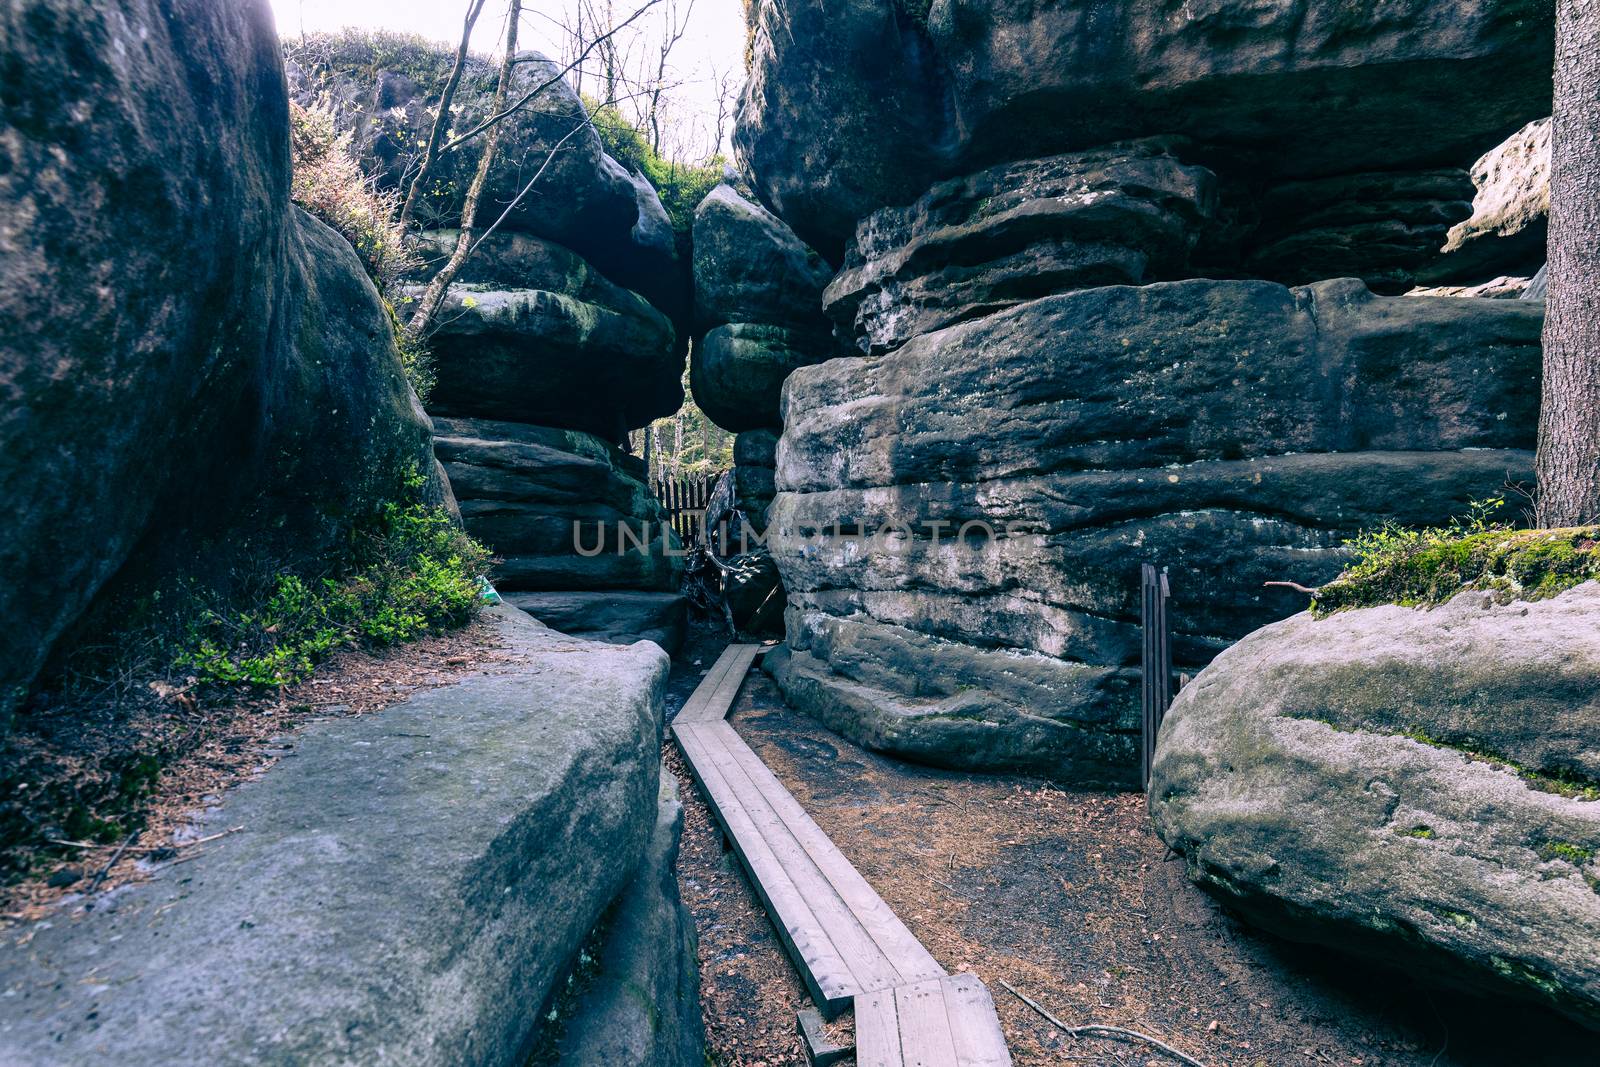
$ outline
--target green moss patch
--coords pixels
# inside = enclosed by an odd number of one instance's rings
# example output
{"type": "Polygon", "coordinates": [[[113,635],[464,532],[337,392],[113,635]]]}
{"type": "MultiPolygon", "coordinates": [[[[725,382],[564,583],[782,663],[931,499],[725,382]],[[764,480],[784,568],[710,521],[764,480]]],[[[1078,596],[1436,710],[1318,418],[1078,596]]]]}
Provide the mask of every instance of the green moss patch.
{"type": "Polygon", "coordinates": [[[1499,602],[1545,599],[1600,575],[1600,526],[1524,531],[1479,522],[1440,529],[1416,530],[1388,528],[1365,534],[1349,543],[1358,557],[1348,570],[1318,591],[1312,603],[1312,613],[1324,616],[1343,610],[1387,604],[1426,606],[1442,604],[1465,590],[1489,591],[1499,602]]]}

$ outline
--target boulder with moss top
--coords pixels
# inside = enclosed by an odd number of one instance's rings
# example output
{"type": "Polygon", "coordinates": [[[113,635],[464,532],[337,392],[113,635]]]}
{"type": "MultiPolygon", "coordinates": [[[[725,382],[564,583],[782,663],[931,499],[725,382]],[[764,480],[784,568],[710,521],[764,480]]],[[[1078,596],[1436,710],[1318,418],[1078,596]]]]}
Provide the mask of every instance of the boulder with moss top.
{"type": "Polygon", "coordinates": [[[1600,583],[1588,581],[1541,600],[1505,600],[1492,591],[1468,590],[1431,609],[1390,604],[1342,611],[1321,619],[1307,612],[1260,630],[1227,650],[1178,695],[1160,731],[1149,804],[1160,836],[1186,857],[1191,878],[1250,920],[1291,939],[1321,943],[1372,960],[1408,968],[1431,981],[1537,1001],[1600,1029],[1600,673],[1600,583]]]}

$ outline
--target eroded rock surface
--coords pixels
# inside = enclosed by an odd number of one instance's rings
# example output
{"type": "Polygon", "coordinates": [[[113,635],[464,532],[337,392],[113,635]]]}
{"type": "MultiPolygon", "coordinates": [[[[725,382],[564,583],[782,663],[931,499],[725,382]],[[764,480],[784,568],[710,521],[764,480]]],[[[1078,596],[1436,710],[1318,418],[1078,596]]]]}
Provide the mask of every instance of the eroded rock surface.
{"type": "Polygon", "coordinates": [[[677,859],[683,824],[677,779],[663,768],[656,823],[646,853],[631,884],[624,891],[606,920],[596,976],[575,1007],[558,1052],[562,1067],[620,1067],[633,1064],[655,1067],[702,1067],[706,1061],[704,1026],[701,1014],[694,920],[681,901],[677,877],[677,859]]]}
{"type": "Polygon", "coordinates": [[[1179,133],[1193,138],[1202,153],[1194,160],[1222,173],[1270,181],[1466,164],[1524,123],[1545,113],[1550,94],[1553,8],[1520,0],[1402,0],[1377,16],[1370,8],[1328,3],[1263,5],[1242,0],[1033,4],[1012,0],[888,6],[851,0],[762,1],[754,7],[751,73],[741,105],[736,145],[753,171],[758,192],[801,236],[831,258],[840,254],[858,219],[885,205],[909,203],[935,178],[975,171],[1001,160],[1048,156],[1131,138],[1179,133]],[[1448,101],[1449,122],[1440,122],[1441,101],[1448,101]]]}
{"type": "MultiPolygon", "coordinates": [[[[121,1064],[392,1063],[510,1067],[523,1062],[543,1019],[541,1008],[602,916],[635,877],[661,878],[658,795],[660,729],[667,657],[652,645],[610,646],[561,636],[508,607],[488,612],[509,656],[486,673],[418,694],[384,712],[317,722],[294,736],[294,755],[234,789],[198,823],[201,835],[240,825],[241,830],[79,912],[8,931],[0,965],[6,1008],[0,1015],[0,1061],[38,1065],[103,1063],[110,1049],[121,1064]]],[[[663,938],[650,948],[683,986],[692,983],[693,955],[669,914],[643,934],[663,938]]]]}
{"type": "Polygon", "coordinates": [[[719,185],[697,206],[694,225],[695,302],[698,337],[691,358],[691,389],[698,405],[718,425],[735,433],[782,426],[778,406],[782,382],[794,368],[827,360],[836,351],[828,324],[821,314],[821,294],[833,270],[770,212],[742,198],[731,186],[719,185]]]}
{"type": "Polygon", "coordinates": [[[1215,210],[1215,179],[1207,169],[1181,164],[1165,141],[1147,141],[1041,159],[1030,159],[937,184],[906,208],[882,208],[861,221],[850,244],[843,268],[827,288],[823,306],[844,333],[870,352],[892,349],[914,336],[1053,292],[1164,279],[1180,275],[1201,225],[1215,210]]]}
{"type": "Polygon", "coordinates": [[[347,244],[289,204],[288,109],[277,42],[265,4],[124,4],[90,10],[46,0],[30,0],[0,13],[0,43],[8,84],[0,110],[0,338],[0,487],[9,503],[6,536],[0,539],[0,624],[0,729],[65,627],[77,619],[140,544],[141,565],[176,556],[193,572],[196,542],[243,545],[288,561],[316,559],[419,469],[429,474],[427,421],[406,384],[381,302],[347,244]]]}
{"type": "Polygon", "coordinates": [[[1424,972],[1430,980],[1532,999],[1600,1028],[1600,676],[1600,585],[1590,582],[1543,601],[1497,604],[1486,593],[1466,592],[1434,610],[1387,606],[1342,612],[1321,620],[1302,613],[1249,635],[1224,653],[1177,696],[1160,734],[1150,791],[1152,815],[1163,838],[1187,857],[1191,877],[1249,918],[1289,938],[1312,941],[1424,972]]]}
{"type": "Polygon", "coordinates": [[[466,528],[502,558],[495,570],[496,585],[507,591],[552,591],[643,590],[675,593],[682,565],[675,536],[667,532],[664,513],[647,488],[642,461],[584,432],[497,421],[442,418],[435,420],[435,450],[451,480],[466,528]]]}
{"type": "Polygon", "coordinates": [[[1252,629],[1297,610],[1303,598],[1262,584],[1289,576],[1312,585],[1342,568],[1342,538],[1379,522],[1440,523],[1513,480],[1530,477],[1542,319],[1538,306],[1512,301],[1377,297],[1348,279],[1292,290],[1271,283],[1194,281],[1067,292],[913,339],[891,354],[800,369],[788,380],[769,537],[789,591],[789,664],[775,672],[792,701],[872,745],[946,765],[1023,767],[1082,780],[1127,781],[1133,770],[1138,650],[1137,566],[1153,559],[1171,570],[1179,663],[1197,666],[1252,629]]]}
{"type": "MultiPolygon", "coordinates": [[[[429,403],[437,414],[510,420],[581,430],[619,441],[628,430],[674,412],[682,404],[681,359],[671,321],[642,297],[608,280],[582,258],[558,244],[522,234],[495,234],[486,239],[449,289],[430,340],[438,381],[429,403]]],[[[430,278],[455,245],[455,230],[426,235],[419,279],[430,278]]],[[[421,297],[422,284],[403,287],[406,297],[421,297]]]]}
{"type": "Polygon", "coordinates": [[[1475,281],[1490,273],[1536,270],[1544,261],[1550,197],[1550,118],[1533,121],[1478,160],[1471,171],[1476,190],[1471,217],[1450,229],[1438,276],[1475,281]]]}

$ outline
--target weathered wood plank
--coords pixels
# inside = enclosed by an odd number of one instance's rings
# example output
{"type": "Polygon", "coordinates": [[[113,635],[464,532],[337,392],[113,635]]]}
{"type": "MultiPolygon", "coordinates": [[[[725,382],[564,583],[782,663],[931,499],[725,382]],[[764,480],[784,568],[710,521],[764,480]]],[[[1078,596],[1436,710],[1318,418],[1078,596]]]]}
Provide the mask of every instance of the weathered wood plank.
{"type": "Polygon", "coordinates": [[[673,721],[680,722],[721,721],[726,715],[752,663],[764,646],[756,644],[734,644],[727,647],[691,695],[673,721]]]}
{"type": "MultiPolygon", "coordinates": [[[[849,994],[902,984],[897,968],[865,930],[823,872],[797,840],[753,782],[738,757],[742,754],[754,755],[726,724],[719,726],[728,735],[724,747],[711,755],[718,771],[731,786],[738,799],[798,889],[849,968],[853,979],[849,994]]],[[[823,859],[845,865],[844,857],[835,851],[823,859]]]]}
{"type": "Polygon", "coordinates": [[[857,996],[855,1003],[856,1067],[903,1067],[903,1060],[894,990],[880,990],[857,996]]]}
{"type": "Polygon", "coordinates": [[[759,757],[741,741],[730,749],[754,784],[847,908],[877,949],[895,969],[892,984],[904,984],[944,976],[945,971],[806,812],[759,757]]]}
{"type": "Polygon", "coordinates": [[[940,979],[896,987],[895,996],[904,1067],[959,1067],[940,979]]]}
{"type": "Polygon", "coordinates": [[[723,775],[713,754],[726,743],[720,732],[733,733],[727,726],[686,724],[674,730],[692,772],[732,844],[817,1004],[832,1016],[844,1008],[858,989],[855,978],[824,925],[820,922],[723,775]]]}
{"type": "Polygon", "coordinates": [[[975,975],[968,973],[953,976],[941,982],[947,1016],[949,1020],[958,1067],[1010,1067],[1011,1060],[991,994],[975,975]]]}

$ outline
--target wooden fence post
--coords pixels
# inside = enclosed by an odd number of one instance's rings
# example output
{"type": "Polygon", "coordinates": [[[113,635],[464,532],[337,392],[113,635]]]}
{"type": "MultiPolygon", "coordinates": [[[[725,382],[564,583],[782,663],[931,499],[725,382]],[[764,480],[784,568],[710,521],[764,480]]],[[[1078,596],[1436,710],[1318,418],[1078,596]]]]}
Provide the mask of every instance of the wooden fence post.
{"type": "Polygon", "coordinates": [[[1172,656],[1167,604],[1170,594],[1167,574],[1150,564],[1142,564],[1141,569],[1141,618],[1143,642],[1141,661],[1141,701],[1142,721],[1140,787],[1148,792],[1157,736],[1172,699],[1172,656]]]}

